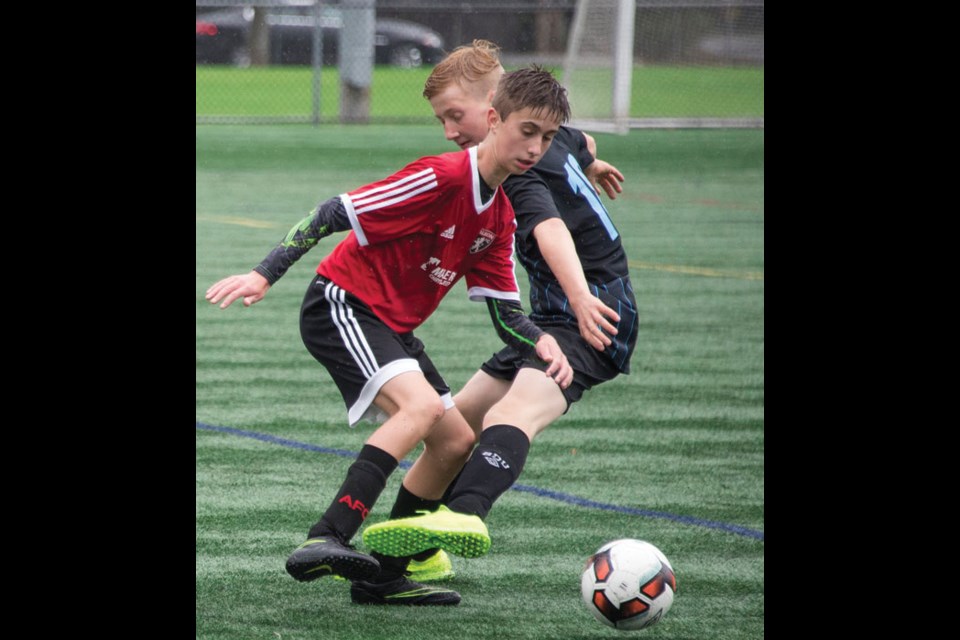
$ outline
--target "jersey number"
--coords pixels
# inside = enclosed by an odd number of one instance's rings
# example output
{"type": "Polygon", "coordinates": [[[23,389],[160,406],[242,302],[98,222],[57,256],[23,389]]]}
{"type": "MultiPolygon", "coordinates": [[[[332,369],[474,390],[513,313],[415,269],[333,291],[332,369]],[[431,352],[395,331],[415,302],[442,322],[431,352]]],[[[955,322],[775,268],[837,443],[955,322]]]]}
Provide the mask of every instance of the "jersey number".
{"type": "Polygon", "coordinates": [[[568,182],[574,194],[578,194],[585,198],[599,218],[607,231],[611,240],[616,239],[619,234],[612,222],[607,211],[572,154],[568,154],[565,166],[568,182]]]}

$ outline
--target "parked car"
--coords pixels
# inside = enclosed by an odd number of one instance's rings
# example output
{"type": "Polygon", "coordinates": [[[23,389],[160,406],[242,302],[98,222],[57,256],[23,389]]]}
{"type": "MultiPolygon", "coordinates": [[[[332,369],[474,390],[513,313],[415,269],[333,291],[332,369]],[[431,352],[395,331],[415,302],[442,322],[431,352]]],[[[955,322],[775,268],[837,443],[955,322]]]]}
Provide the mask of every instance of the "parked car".
{"type": "Polygon", "coordinates": [[[764,65],[764,36],[762,32],[758,34],[725,34],[708,36],[701,40],[698,47],[700,53],[710,58],[727,64],[732,63],[748,63],[764,65]]]}
{"type": "MultiPolygon", "coordinates": [[[[254,8],[247,6],[196,14],[196,64],[225,64],[246,66],[250,64],[249,36],[254,17],[254,8]]],[[[443,58],[443,40],[439,34],[420,24],[396,19],[377,19],[375,23],[375,64],[386,64],[404,67],[418,67],[424,64],[435,64],[443,58]]],[[[269,59],[271,64],[303,65],[312,63],[313,30],[316,20],[313,7],[273,7],[267,9],[266,20],[269,32],[269,59]]],[[[337,7],[324,7],[321,13],[323,65],[335,65],[338,61],[339,37],[343,23],[343,14],[337,7]]]]}

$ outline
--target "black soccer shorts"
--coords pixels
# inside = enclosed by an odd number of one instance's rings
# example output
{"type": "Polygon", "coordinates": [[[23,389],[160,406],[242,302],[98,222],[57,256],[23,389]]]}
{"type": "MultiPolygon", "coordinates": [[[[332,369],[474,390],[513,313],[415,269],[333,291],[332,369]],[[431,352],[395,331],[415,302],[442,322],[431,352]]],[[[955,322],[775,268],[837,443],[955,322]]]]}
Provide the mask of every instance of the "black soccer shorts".
{"type": "Polygon", "coordinates": [[[302,339],[309,352],[327,369],[340,391],[347,409],[349,425],[353,428],[361,419],[379,423],[388,418],[373,402],[383,385],[395,376],[408,371],[420,371],[439,394],[447,410],[454,406],[449,387],[425,352],[423,343],[410,332],[399,334],[386,325],[358,298],[324,277],[317,275],[308,288],[301,308],[300,325],[302,339]]]}
{"type": "MultiPolygon", "coordinates": [[[[610,380],[619,375],[620,371],[606,355],[590,346],[583,338],[575,325],[540,327],[555,338],[566,356],[574,372],[574,378],[569,387],[561,390],[567,402],[567,407],[581,399],[585,391],[600,383],[610,380]]],[[[512,381],[520,368],[534,368],[545,372],[549,365],[535,357],[526,360],[512,347],[507,346],[495,354],[480,367],[483,371],[494,378],[512,381]]]]}

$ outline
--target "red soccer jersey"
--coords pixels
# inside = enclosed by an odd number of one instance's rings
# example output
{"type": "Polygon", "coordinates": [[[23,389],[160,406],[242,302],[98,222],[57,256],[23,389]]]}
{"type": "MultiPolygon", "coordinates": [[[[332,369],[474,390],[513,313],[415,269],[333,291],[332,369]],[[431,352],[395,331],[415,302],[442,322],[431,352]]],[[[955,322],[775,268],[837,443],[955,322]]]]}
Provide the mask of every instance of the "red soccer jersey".
{"type": "Polygon", "coordinates": [[[477,148],[421,158],[388,178],[341,195],[353,229],[318,266],[317,272],[358,297],[387,325],[399,333],[411,332],[429,317],[449,290],[460,278],[466,277],[469,298],[477,301],[489,297],[520,301],[519,291],[514,271],[513,240],[516,223],[513,209],[500,186],[486,205],[481,202],[477,164],[477,148]]]}

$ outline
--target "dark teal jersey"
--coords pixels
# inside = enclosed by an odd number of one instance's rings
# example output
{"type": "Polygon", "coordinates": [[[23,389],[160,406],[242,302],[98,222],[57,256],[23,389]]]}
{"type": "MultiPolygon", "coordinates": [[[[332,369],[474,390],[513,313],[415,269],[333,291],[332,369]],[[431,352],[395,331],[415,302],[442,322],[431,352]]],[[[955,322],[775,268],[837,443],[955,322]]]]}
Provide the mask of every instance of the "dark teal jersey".
{"type": "Polygon", "coordinates": [[[636,341],[638,325],[636,302],[629,277],[627,257],[622,246],[619,233],[598,195],[584,174],[584,168],[593,162],[582,133],[575,129],[561,126],[548,151],[536,166],[523,174],[509,177],[503,186],[515,210],[518,228],[515,235],[517,257],[527,271],[530,289],[531,319],[543,328],[559,324],[576,324],[576,320],[559,283],[544,259],[533,235],[533,229],[540,223],[551,218],[561,218],[570,231],[587,281],[593,293],[621,316],[617,335],[606,353],[624,374],[629,371],[629,359],[636,341]]]}

